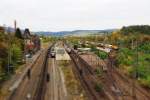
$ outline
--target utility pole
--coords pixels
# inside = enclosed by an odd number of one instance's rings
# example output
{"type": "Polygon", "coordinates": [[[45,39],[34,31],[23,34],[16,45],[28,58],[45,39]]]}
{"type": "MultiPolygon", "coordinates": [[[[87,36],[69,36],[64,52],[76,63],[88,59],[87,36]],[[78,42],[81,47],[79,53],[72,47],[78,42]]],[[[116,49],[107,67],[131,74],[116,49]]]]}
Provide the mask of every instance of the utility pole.
{"type": "Polygon", "coordinates": [[[137,36],[136,43],[136,47],[135,45],[136,49],[136,53],[135,58],[136,56],[135,61],[135,65],[134,63],[135,70],[133,74],[134,74],[133,77],[134,78],[132,82],[132,95],[133,99],[137,100],[136,99],[136,95],[135,90],[136,85],[135,87],[136,84],[134,79],[137,79],[138,77],[138,68],[139,62],[138,64],[139,60],[138,57],[139,59],[138,50],[138,45],[139,45],[138,41],[138,37],[137,36]]]}
{"type": "Polygon", "coordinates": [[[27,42],[26,38],[27,40],[27,35],[24,31],[24,55],[25,67],[26,65],[26,59],[27,61],[26,56],[26,43],[27,45],[26,41],[27,42]]]}
{"type": "Polygon", "coordinates": [[[138,74],[137,70],[138,64],[138,55],[139,57],[138,52],[138,40],[136,40],[136,57],[135,55],[136,59],[135,57],[136,61],[135,59],[135,65],[134,66],[135,70],[133,74],[134,74],[133,77],[134,78],[132,82],[132,96],[134,100],[136,100],[135,86],[136,84],[134,79],[138,78],[138,74]]]}
{"type": "Polygon", "coordinates": [[[17,27],[17,22],[18,21],[14,20],[14,26],[15,32],[17,27]]]}
{"type": "Polygon", "coordinates": [[[17,22],[18,21],[14,20],[14,32],[16,32],[17,26],[17,22]]]}

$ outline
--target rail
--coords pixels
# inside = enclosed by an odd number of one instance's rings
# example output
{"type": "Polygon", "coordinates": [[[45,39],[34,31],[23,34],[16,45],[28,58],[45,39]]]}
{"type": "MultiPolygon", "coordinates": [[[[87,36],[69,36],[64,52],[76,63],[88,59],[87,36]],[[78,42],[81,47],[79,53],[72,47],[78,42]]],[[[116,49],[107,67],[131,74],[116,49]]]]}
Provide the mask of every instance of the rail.
{"type": "Polygon", "coordinates": [[[33,100],[44,100],[44,98],[46,90],[46,81],[47,83],[46,79],[47,81],[46,77],[48,72],[47,73],[48,65],[48,55],[51,49],[54,45],[53,43],[48,50],[46,52],[45,58],[43,64],[43,68],[41,72],[39,82],[37,86],[37,88],[33,97],[33,100]]]}
{"type": "Polygon", "coordinates": [[[89,99],[90,100],[98,100],[100,99],[100,95],[94,88],[94,83],[96,82],[96,78],[95,78],[93,70],[88,63],[81,58],[74,50],[71,50],[71,53],[69,54],[71,58],[75,65],[76,73],[77,73],[83,87],[84,87],[89,99]],[[87,74],[83,74],[83,72],[81,74],[81,70],[84,71],[84,73],[85,73],[87,74]],[[80,63],[82,66],[82,67],[78,64],[80,63]]]}

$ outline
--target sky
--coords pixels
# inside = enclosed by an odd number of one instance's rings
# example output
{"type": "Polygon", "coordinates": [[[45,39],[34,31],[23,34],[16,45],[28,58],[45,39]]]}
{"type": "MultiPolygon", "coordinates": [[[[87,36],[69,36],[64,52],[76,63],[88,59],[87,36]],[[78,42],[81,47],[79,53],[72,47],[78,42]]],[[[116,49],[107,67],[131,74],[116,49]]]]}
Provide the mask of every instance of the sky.
{"type": "Polygon", "coordinates": [[[0,3],[0,25],[13,26],[13,21],[17,19],[17,26],[23,29],[28,28],[33,31],[56,31],[77,30],[87,30],[85,29],[92,30],[109,29],[116,28],[120,28],[123,26],[134,25],[138,24],[139,25],[149,25],[150,23],[150,0],[1,0],[0,3]]]}

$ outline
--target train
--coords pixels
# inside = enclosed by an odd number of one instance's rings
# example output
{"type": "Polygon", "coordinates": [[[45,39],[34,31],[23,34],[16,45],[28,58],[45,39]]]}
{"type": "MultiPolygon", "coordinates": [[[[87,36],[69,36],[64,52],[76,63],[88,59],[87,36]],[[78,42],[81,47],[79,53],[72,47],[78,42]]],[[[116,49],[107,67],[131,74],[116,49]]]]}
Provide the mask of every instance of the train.
{"type": "Polygon", "coordinates": [[[66,48],[67,53],[70,54],[71,53],[71,49],[70,48],[66,48]]]}
{"type": "Polygon", "coordinates": [[[119,46],[109,44],[100,43],[96,46],[104,48],[108,48],[116,50],[120,49],[117,47],[119,46]]]}
{"type": "Polygon", "coordinates": [[[52,51],[51,50],[50,56],[53,58],[57,57],[56,56],[56,52],[52,51]]]}
{"type": "Polygon", "coordinates": [[[56,57],[56,53],[54,48],[52,48],[50,53],[50,57],[55,58],[56,57]]]}

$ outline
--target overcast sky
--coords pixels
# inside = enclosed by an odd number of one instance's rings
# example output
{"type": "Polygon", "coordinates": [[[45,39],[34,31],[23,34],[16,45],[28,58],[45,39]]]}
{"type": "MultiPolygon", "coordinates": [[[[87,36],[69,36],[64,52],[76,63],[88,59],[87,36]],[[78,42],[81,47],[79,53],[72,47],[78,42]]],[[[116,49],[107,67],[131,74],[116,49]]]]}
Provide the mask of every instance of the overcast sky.
{"type": "Polygon", "coordinates": [[[28,27],[30,30],[35,31],[61,31],[66,30],[87,29],[104,29],[115,28],[119,28],[125,25],[146,24],[150,24],[150,0],[0,0],[0,25],[6,24],[8,26],[13,26],[13,20],[17,19],[18,26],[22,28],[28,27]]]}

